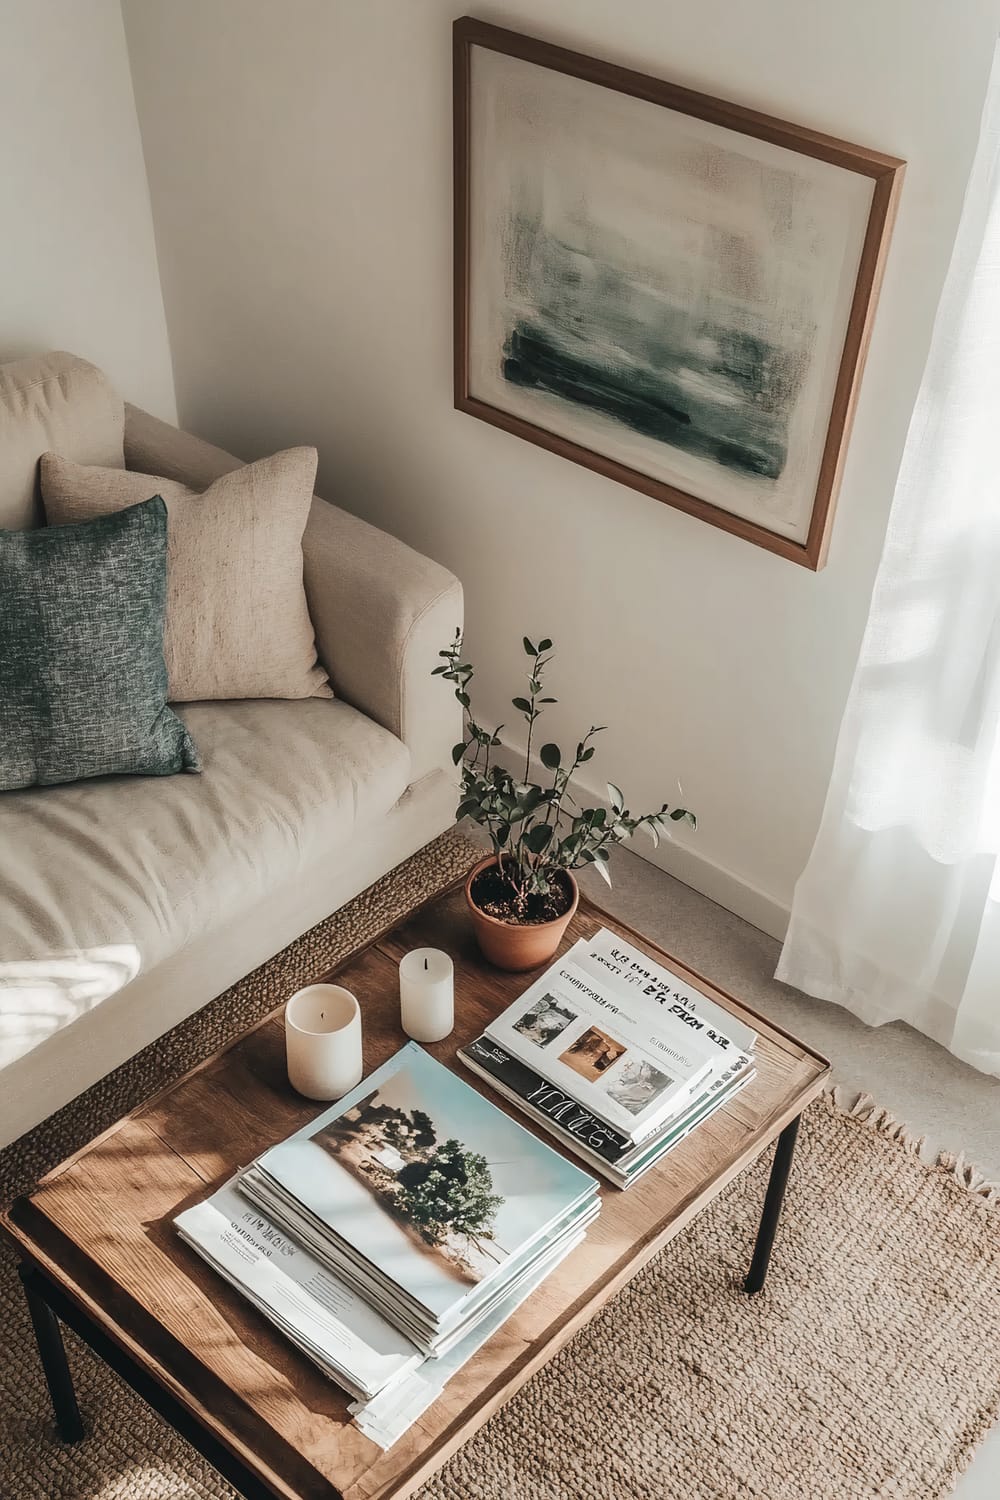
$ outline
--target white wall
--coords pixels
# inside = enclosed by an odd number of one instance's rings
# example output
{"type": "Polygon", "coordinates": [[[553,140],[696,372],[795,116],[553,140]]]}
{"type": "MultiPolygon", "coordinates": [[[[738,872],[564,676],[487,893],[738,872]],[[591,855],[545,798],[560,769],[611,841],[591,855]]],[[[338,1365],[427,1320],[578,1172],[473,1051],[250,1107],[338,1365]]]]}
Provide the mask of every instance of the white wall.
{"type": "Polygon", "coordinates": [[[678,776],[702,826],[663,862],[763,925],[777,930],[818,823],[840,717],[860,639],[894,478],[967,177],[998,19],[996,0],[846,0],[826,7],[797,0],[509,0],[476,8],[487,18],[905,157],[910,164],[826,571],[817,576],[451,409],[451,176],[450,21],[461,9],[451,0],[245,0],[123,0],[149,179],[183,422],[250,457],[297,441],[319,444],[322,491],[449,564],[467,585],[469,645],[487,714],[511,719],[522,633],[553,635],[559,648],[551,738],[569,740],[590,723],[611,724],[595,768],[621,784],[633,808],[674,797],[678,776]]]}
{"type": "Polygon", "coordinates": [[[104,368],[124,395],[168,419],[175,415],[173,384],[148,192],[121,15],[117,0],[0,0],[0,361],[57,347],[80,354],[104,368]]]}

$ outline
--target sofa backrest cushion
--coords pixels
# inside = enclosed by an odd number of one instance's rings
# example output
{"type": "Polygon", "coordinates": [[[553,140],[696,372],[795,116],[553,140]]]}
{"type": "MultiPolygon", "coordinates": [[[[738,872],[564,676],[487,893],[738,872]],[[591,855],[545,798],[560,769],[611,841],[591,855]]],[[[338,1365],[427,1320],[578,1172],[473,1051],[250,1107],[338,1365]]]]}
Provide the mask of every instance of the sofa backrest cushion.
{"type": "Polygon", "coordinates": [[[302,537],[311,508],[317,461],[316,448],[299,447],[250,463],[220,477],[201,494],[175,481],[147,474],[72,463],[60,455],[44,454],[40,464],[43,501],[47,523],[56,528],[117,512],[157,494],[165,500],[168,516],[168,577],[164,649],[172,702],[226,699],[331,697],[332,692],[318,658],[303,580],[302,537]]]}
{"type": "Polygon", "coordinates": [[[86,361],[66,352],[53,352],[0,365],[0,529],[21,530],[43,525],[37,462],[43,452],[54,451],[81,464],[123,469],[124,403],[101,370],[86,361]]]}
{"type": "Polygon", "coordinates": [[[112,774],[165,775],[198,768],[197,753],[184,723],[168,709],[163,640],[167,584],[167,512],[163,499],[157,496],[115,514],[73,526],[0,531],[0,792],[112,774]]]}

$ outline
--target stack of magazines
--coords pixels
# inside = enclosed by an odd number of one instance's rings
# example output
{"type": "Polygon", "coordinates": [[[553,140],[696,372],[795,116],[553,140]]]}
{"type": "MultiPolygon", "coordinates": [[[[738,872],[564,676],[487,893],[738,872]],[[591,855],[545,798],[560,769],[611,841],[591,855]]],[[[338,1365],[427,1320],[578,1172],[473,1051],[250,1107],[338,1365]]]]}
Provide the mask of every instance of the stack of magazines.
{"type": "Polygon", "coordinates": [[[465,1064],[616,1185],[625,1189],[754,1078],[755,1032],[707,996],[605,928],[591,939],[579,941],[458,1055],[465,1064]]]}
{"type": "Polygon", "coordinates": [[[353,1397],[357,1425],[383,1447],[389,1447],[435,1398],[447,1380],[581,1240],[599,1210],[598,1183],[411,1042],[351,1092],[302,1130],[268,1151],[207,1200],[183,1212],[176,1221],[180,1236],[353,1397]]]}

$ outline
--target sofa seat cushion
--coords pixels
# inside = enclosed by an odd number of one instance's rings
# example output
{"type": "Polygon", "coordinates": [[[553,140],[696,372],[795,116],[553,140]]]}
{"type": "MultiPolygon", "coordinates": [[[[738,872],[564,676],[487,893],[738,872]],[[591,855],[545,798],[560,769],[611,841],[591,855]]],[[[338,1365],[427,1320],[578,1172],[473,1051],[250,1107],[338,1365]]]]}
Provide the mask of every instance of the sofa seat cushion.
{"type": "Polygon", "coordinates": [[[342,701],[312,699],[295,702],[261,701],[193,704],[178,709],[199,748],[203,774],[170,779],[121,777],[6,793],[0,799],[0,846],[5,852],[0,890],[0,1068],[14,1060],[136,977],[226,922],[329,851],[332,860],[353,832],[384,815],[407,788],[410,756],[402,742],[342,701]]]}

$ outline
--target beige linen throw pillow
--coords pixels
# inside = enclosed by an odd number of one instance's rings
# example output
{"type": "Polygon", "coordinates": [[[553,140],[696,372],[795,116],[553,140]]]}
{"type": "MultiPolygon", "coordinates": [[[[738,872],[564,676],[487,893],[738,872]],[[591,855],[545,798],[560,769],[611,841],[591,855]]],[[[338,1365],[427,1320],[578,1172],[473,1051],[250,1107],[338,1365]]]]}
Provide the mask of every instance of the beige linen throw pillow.
{"type": "Polygon", "coordinates": [[[242,467],[219,478],[202,494],[174,481],[135,472],[79,465],[49,452],[41,457],[41,490],[47,520],[52,526],[85,521],[161,495],[168,514],[167,602],[164,647],[171,702],[219,699],[332,697],[326,675],[317,662],[315,639],[303,585],[302,538],[311,503],[317,464],[316,449],[300,446],[242,467]]]}

